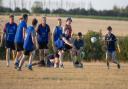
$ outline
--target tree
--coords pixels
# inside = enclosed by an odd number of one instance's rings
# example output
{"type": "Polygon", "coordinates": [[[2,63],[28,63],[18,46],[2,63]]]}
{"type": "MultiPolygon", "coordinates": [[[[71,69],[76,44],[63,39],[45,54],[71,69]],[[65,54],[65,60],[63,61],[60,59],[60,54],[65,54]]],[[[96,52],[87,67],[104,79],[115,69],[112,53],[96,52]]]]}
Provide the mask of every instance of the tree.
{"type": "Polygon", "coordinates": [[[18,7],[16,7],[14,11],[15,12],[21,12],[21,9],[18,7]]]}
{"type": "Polygon", "coordinates": [[[24,7],[21,11],[21,12],[26,13],[31,13],[25,8],[24,7]]]}
{"type": "Polygon", "coordinates": [[[42,13],[43,11],[44,10],[40,7],[32,7],[31,11],[32,9],[32,13],[42,13]]]}

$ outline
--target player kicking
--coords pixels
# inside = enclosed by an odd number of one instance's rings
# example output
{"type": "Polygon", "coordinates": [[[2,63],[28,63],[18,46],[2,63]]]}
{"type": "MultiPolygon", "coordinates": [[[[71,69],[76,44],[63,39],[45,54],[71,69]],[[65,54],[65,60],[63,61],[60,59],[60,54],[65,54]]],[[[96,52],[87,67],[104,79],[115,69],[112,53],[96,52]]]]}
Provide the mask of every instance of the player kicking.
{"type": "MultiPolygon", "coordinates": [[[[7,23],[5,25],[2,38],[3,41],[5,36],[5,40],[6,52],[6,64],[8,68],[10,60],[11,52],[13,49],[13,56],[14,56],[15,45],[14,44],[14,40],[17,28],[17,25],[14,21],[14,15],[10,15],[9,19],[10,17],[10,21],[7,23]]],[[[15,57],[13,57],[13,58],[14,58],[15,57]]]]}
{"type": "Polygon", "coordinates": [[[19,64],[18,70],[20,71],[22,66],[23,66],[24,62],[27,57],[29,57],[29,62],[28,69],[32,70],[32,61],[35,54],[35,51],[34,51],[36,48],[36,34],[35,29],[38,22],[36,19],[33,19],[32,24],[32,26],[29,26],[25,32],[25,37],[23,46],[24,50],[24,52],[19,64]]]}
{"type": "Polygon", "coordinates": [[[116,57],[116,44],[117,40],[115,35],[113,34],[112,33],[112,27],[110,26],[107,28],[108,32],[105,37],[105,41],[107,49],[106,52],[106,54],[107,66],[109,70],[109,60],[111,56],[112,62],[117,64],[118,69],[120,69],[120,65],[119,62],[116,57]]]}
{"type": "Polygon", "coordinates": [[[22,56],[23,46],[25,34],[25,30],[27,29],[27,25],[28,15],[26,14],[25,13],[22,17],[22,19],[19,24],[17,28],[17,31],[15,37],[15,47],[17,52],[14,64],[15,66],[16,69],[19,65],[19,62],[22,56]]]}
{"type": "Polygon", "coordinates": [[[76,39],[74,41],[74,45],[73,43],[74,47],[72,50],[73,52],[72,51],[73,55],[73,63],[74,67],[78,68],[82,68],[83,66],[82,62],[81,62],[84,56],[83,47],[84,49],[84,40],[82,38],[82,34],[83,33],[79,32],[76,39]]]}
{"type": "Polygon", "coordinates": [[[67,30],[66,29],[65,34],[62,35],[55,43],[55,45],[58,51],[59,57],[59,66],[60,68],[64,68],[63,61],[64,51],[68,51],[68,50],[72,49],[73,45],[70,43],[68,33],[69,35],[69,31],[67,30]]]}
{"type": "Polygon", "coordinates": [[[48,58],[47,59],[48,52],[48,48],[50,41],[50,28],[48,24],[46,22],[46,17],[42,17],[42,23],[40,24],[39,25],[36,31],[37,33],[37,38],[39,49],[39,58],[41,62],[41,60],[45,62],[44,63],[43,65],[39,65],[42,66],[48,66],[44,64],[46,64],[48,63],[46,63],[48,58]]]}

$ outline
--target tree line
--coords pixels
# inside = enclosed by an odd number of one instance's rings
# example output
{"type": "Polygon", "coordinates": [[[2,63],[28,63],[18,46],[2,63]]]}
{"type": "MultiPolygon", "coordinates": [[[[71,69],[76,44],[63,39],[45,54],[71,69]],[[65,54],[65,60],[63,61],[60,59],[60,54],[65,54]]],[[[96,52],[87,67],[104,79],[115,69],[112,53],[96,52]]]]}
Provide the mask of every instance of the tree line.
{"type": "Polygon", "coordinates": [[[96,16],[114,16],[123,17],[127,17],[128,15],[128,6],[127,6],[124,8],[120,8],[116,6],[114,6],[112,10],[96,10],[93,8],[91,8],[87,10],[83,8],[82,9],[78,8],[72,9],[67,10],[59,8],[55,10],[51,10],[47,8],[45,9],[44,9],[40,7],[32,7],[31,10],[32,11],[30,11],[25,8],[21,9],[18,7],[16,7],[13,11],[11,8],[5,7],[0,6],[0,13],[24,13],[39,14],[43,14],[41,13],[46,14],[63,14],[67,15],[65,14],[72,15],[82,15],[91,16],[89,15],[96,16]]]}

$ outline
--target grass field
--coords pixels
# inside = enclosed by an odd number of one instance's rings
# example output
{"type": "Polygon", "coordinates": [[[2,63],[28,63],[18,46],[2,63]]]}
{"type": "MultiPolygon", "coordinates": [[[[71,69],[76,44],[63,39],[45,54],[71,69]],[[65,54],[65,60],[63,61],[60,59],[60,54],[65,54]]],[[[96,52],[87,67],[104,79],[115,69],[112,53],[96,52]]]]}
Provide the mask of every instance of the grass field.
{"type": "Polygon", "coordinates": [[[105,63],[84,63],[84,68],[82,69],[77,69],[73,68],[72,63],[67,62],[63,64],[65,64],[65,68],[63,69],[46,68],[34,67],[34,70],[32,71],[27,70],[24,66],[22,71],[16,71],[11,63],[11,66],[7,68],[5,65],[5,61],[0,61],[0,89],[128,89],[128,65],[126,64],[121,63],[121,68],[120,70],[116,68],[116,65],[112,64],[110,70],[108,70],[105,63]]]}
{"type": "MultiPolygon", "coordinates": [[[[120,36],[124,36],[128,35],[128,21],[112,20],[104,20],[96,19],[80,18],[73,18],[72,29],[73,27],[73,33],[76,33],[80,31],[81,32],[84,34],[87,33],[88,29],[89,30],[97,31],[102,30],[103,35],[107,34],[106,33],[106,28],[111,25],[113,27],[113,31],[116,35],[120,36]]],[[[47,22],[50,26],[50,27],[53,32],[53,28],[57,25],[57,18],[55,17],[47,17],[47,22]]],[[[0,24],[4,25],[6,21],[7,23],[8,19],[9,21],[8,16],[0,16],[0,24]],[[2,19],[2,23],[1,21],[2,19]]],[[[36,17],[39,21],[40,24],[41,22],[41,18],[42,20],[41,16],[30,16],[28,22],[29,26],[31,23],[32,19],[36,17]]],[[[62,18],[63,20],[63,26],[65,23],[66,17],[62,18]]],[[[16,22],[18,22],[18,18],[20,17],[16,17],[16,22]]]]}

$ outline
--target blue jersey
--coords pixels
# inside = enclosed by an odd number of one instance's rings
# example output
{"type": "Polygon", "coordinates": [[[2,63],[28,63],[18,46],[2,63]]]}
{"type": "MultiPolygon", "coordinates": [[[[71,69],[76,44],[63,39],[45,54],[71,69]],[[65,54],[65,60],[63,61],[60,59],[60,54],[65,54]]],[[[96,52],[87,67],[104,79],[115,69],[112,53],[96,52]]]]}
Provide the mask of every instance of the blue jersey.
{"type": "Polygon", "coordinates": [[[24,42],[23,35],[23,30],[24,28],[27,29],[27,23],[25,21],[21,21],[21,22],[18,26],[15,38],[15,43],[23,43],[24,42]]]}
{"type": "Polygon", "coordinates": [[[38,33],[37,38],[39,44],[46,43],[47,45],[49,37],[48,36],[50,32],[50,29],[48,25],[46,24],[44,28],[41,23],[38,27],[37,32],[38,33]]]}
{"type": "Polygon", "coordinates": [[[61,26],[56,26],[55,30],[54,31],[54,37],[53,35],[54,39],[54,43],[55,42],[61,37],[63,32],[62,33],[63,30],[61,26]]]}
{"type": "Polygon", "coordinates": [[[55,41],[55,45],[57,49],[61,49],[65,48],[65,44],[63,40],[61,39],[57,39],[59,40],[55,41]]]}
{"type": "Polygon", "coordinates": [[[17,28],[17,24],[15,23],[10,24],[9,21],[5,26],[4,32],[6,33],[6,41],[13,42],[14,42],[16,32],[17,28]]]}
{"type": "Polygon", "coordinates": [[[24,43],[23,47],[26,51],[30,51],[34,50],[34,44],[32,40],[32,36],[35,36],[35,31],[33,26],[29,26],[25,32],[26,32],[25,35],[24,43]]]}

